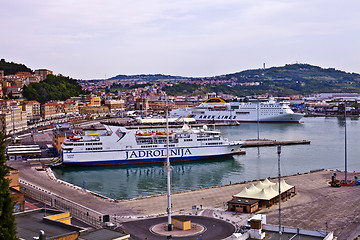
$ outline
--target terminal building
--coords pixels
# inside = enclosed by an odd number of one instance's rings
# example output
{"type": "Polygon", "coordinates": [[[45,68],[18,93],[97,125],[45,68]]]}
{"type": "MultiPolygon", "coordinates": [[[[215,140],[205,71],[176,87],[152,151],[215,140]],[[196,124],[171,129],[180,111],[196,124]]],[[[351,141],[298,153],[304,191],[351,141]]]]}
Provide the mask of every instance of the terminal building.
{"type": "Polygon", "coordinates": [[[36,158],[41,156],[41,150],[39,145],[12,145],[7,147],[6,153],[8,160],[26,160],[29,158],[36,158]]]}

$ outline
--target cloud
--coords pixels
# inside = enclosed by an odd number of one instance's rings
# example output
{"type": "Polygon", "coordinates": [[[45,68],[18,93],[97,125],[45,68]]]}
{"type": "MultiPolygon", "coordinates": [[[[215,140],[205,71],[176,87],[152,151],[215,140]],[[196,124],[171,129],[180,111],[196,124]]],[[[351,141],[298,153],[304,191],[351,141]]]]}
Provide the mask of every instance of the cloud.
{"type": "Polygon", "coordinates": [[[357,12],[360,2],[353,0],[342,2],[331,0],[206,0],[104,0],[80,0],[74,1],[66,0],[52,1],[38,0],[32,1],[21,0],[17,1],[3,1],[0,20],[5,29],[6,37],[0,38],[0,51],[8,60],[17,61],[17,59],[30,66],[45,68],[50,65],[54,71],[80,78],[95,78],[119,74],[152,73],[163,73],[181,75],[206,76],[238,71],[250,68],[261,67],[264,61],[275,64],[285,64],[291,61],[313,61],[312,64],[338,68],[349,71],[359,71],[356,59],[360,52],[358,45],[360,16],[357,12]],[[332,57],[329,51],[337,54],[332,57]]]}

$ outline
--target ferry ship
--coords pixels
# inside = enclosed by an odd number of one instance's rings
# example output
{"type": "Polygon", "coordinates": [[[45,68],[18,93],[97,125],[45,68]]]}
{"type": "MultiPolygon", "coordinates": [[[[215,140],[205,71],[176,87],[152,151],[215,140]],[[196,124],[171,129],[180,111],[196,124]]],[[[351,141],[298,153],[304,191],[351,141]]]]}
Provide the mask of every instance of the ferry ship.
{"type": "Polygon", "coordinates": [[[198,121],[203,122],[276,122],[289,122],[298,123],[303,116],[303,114],[293,112],[290,108],[288,102],[276,102],[272,99],[265,102],[229,102],[217,97],[212,97],[195,107],[181,108],[170,111],[170,117],[175,118],[187,117],[194,118],[198,121]]]}
{"type": "MultiPolygon", "coordinates": [[[[167,135],[165,131],[157,131],[149,130],[145,131],[135,130],[129,130],[123,127],[104,125],[106,129],[106,133],[99,135],[81,135],[68,139],[62,144],[60,157],[63,165],[68,165],[79,166],[129,164],[141,164],[166,162],[167,156],[167,135]]],[[[194,130],[185,124],[182,128],[175,132],[169,132],[169,160],[172,162],[198,160],[232,156],[241,148],[242,141],[230,141],[222,137],[220,131],[210,130],[205,126],[194,130]]]]}

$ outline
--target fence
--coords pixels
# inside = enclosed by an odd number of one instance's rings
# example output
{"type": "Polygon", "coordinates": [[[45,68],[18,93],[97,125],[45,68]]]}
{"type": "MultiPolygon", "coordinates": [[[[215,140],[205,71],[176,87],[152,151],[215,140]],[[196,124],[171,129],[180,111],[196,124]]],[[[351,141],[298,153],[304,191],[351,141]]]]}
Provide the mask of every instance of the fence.
{"type": "Polygon", "coordinates": [[[24,194],[29,196],[54,208],[64,211],[70,212],[72,216],[73,216],[96,228],[101,228],[103,224],[108,217],[108,216],[86,207],[79,204],[63,197],[53,193],[47,190],[30,183],[24,181],[19,179],[20,189],[24,194]]]}

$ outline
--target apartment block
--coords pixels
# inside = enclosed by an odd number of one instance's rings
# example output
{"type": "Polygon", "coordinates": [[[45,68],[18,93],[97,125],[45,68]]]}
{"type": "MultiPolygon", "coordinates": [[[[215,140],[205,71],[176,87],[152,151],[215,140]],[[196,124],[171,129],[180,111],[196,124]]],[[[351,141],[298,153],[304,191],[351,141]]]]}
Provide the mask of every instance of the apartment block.
{"type": "Polygon", "coordinates": [[[40,77],[41,82],[42,81],[46,79],[47,75],[52,74],[53,74],[53,71],[45,69],[37,69],[39,70],[35,70],[35,75],[40,77]]]}
{"type": "Polygon", "coordinates": [[[41,106],[41,117],[44,119],[48,119],[55,118],[57,115],[57,111],[58,107],[56,106],[59,105],[55,102],[49,102],[42,105],[41,106]]]}
{"type": "Polygon", "coordinates": [[[0,109],[0,129],[6,134],[11,134],[19,132],[27,129],[27,127],[26,112],[22,111],[21,107],[17,106],[12,106],[8,107],[2,106],[0,109]]]}
{"type": "Polygon", "coordinates": [[[41,105],[39,102],[35,101],[24,101],[22,105],[24,113],[25,112],[26,112],[27,118],[28,121],[37,120],[39,120],[41,116],[41,105]]]}
{"type": "Polygon", "coordinates": [[[105,106],[107,106],[111,112],[117,111],[121,111],[125,110],[125,101],[121,99],[109,99],[111,100],[106,100],[105,102],[105,106]]]}

